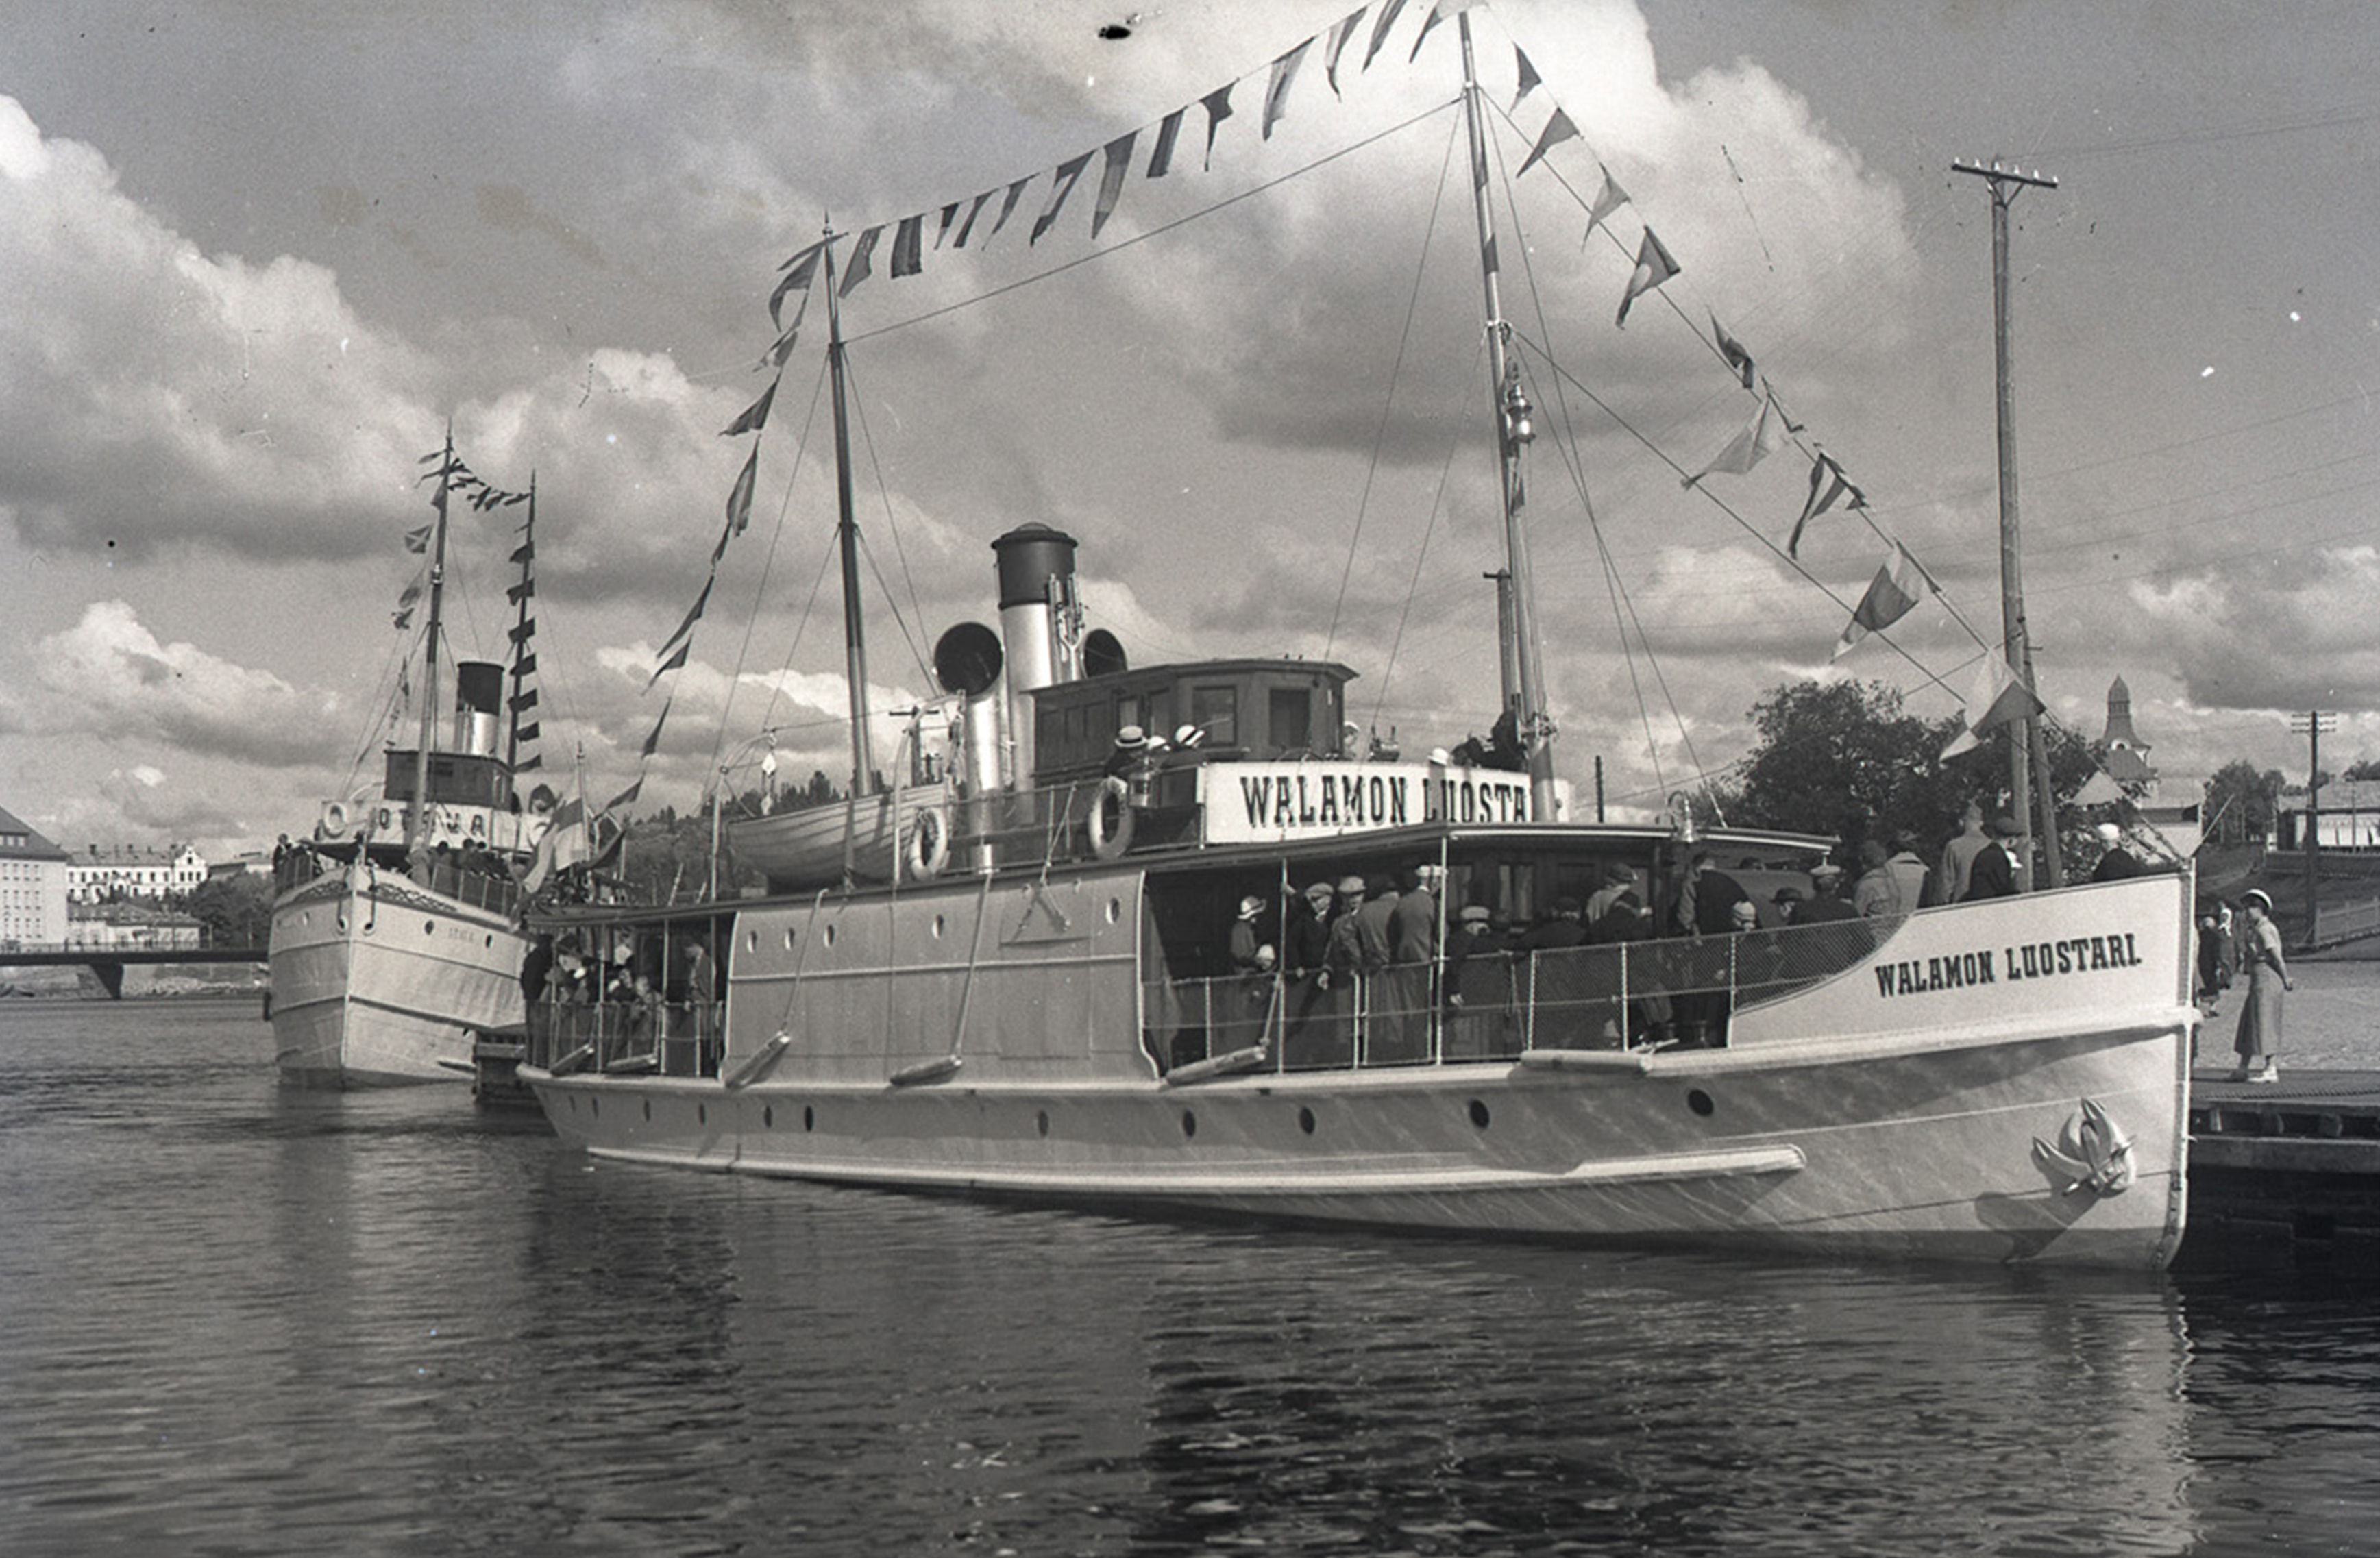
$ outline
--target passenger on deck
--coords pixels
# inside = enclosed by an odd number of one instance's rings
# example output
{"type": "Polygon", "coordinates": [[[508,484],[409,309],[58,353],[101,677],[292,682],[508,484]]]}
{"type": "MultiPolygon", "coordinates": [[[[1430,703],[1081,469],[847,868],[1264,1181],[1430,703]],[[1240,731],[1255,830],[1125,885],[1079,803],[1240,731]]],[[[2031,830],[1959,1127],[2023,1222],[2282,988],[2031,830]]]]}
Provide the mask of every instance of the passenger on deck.
{"type": "Polygon", "coordinates": [[[555,961],[555,941],[551,934],[540,934],[524,953],[519,980],[526,1005],[534,1007],[545,993],[555,961]]]}
{"type": "Polygon", "coordinates": [[[1991,843],[1976,855],[1970,869],[1967,890],[1961,902],[2015,895],[2020,891],[2025,873],[2016,851],[2022,835],[2022,826],[2011,816],[2003,815],[1993,821],[1991,843]]]}
{"type": "Polygon", "coordinates": [[[1327,966],[1333,893],[1330,882],[1318,881],[1310,884],[1291,905],[1283,934],[1287,968],[1292,976],[1305,977],[1318,973],[1327,966]]]}
{"type": "Polygon", "coordinates": [[[1148,740],[1142,729],[1135,725],[1126,725],[1118,731],[1111,752],[1103,766],[1103,776],[1130,780],[1140,769],[1148,750],[1148,740]]]}
{"type": "Polygon", "coordinates": [[[1585,928],[1582,922],[1583,907],[1576,899],[1564,896],[1555,899],[1548,915],[1527,932],[1521,939],[1521,949],[1527,951],[1560,950],[1582,946],[1587,939],[1585,928]]]}
{"type": "Polygon", "coordinates": [[[1937,876],[1937,889],[1943,903],[1956,903],[1966,900],[1973,863],[1992,842],[1985,827],[1985,809],[1980,803],[1970,801],[1962,812],[1961,831],[1946,844],[1937,876]]]}
{"type": "Polygon", "coordinates": [[[1813,889],[1811,896],[1796,908],[1795,923],[1803,924],[1834,921],[1853,921],[1860,917],[1858,912],[1841,894],[1844,871],[1831,862],[1822,862],[1812,869],[1813,889]]]}
{"type": "Polygon", "coordinates": [[[1448,1059],[1486,1058],[1518,1047],[1502,1042],[1512,1026],[1510,959],[1491,929],[1492,912],[1487,905],[1472,904],[1462,909],[1447,934],[1444,962],[1446,1022],[1445,1055],[1448,1059]]]}
{"type": "Polygon", "coordinates": [[[1907,912],[1900,883],[1890,868],[1888,853],[1883,842],[1872,838],[1862,841],[1858,851],[1862,871],[1852,889],[1852,904],[1862,917],[1898,917],[1907,912]]]}
{"type": "Polygon", "coordinates": [[[2095,831],[2104,851],[2093,873],[2092,881],[2098,882],[2124,879],[2143,875],[2149,869],[2143,861],[2123,847],[2123,830],[2114,822],[2099,824],[2095,831]]]}
{"type": "Polygon", "coordinates": [[[1751,896],[1734,877],[1714,868],[1710,851],[1698,849],[1689,859],[1671,908],[1671,922],[1665,934],[1690,936],[1728,934],[1731,926],[1732,906],[1751,896]]]}
{"type": "Polygon", "coordinates": [[[1366,880],[1363,902],[1355,916],[1355,931],[1361,951],[1362,966],[1368,972],[1387,967],[1393,960],[1391,926],[1398,899],[1394,882],[1384,875],[1366,880]]]}
{"type": "Polygon", "coordinates": [[[1890,853],[1886,863],[1899,891],[1902,912],[1908,912],[1937,902],[1932,874],[1916,851],[1916,839],[1912,834],[1903,831],[1893,834],[1890,842],[1890,853]]]}
{"type": "Polygon", "coordinates": [[[1439,937],[1439,905],[1423,867],[1412,867],[1403,872],[1404,892],[1394,900],[1390,920],[1390,961],[1398,964],[1418,964],[1431,961],[1436,952],[1439,937]]]}
{"type": "Polygon", "coordinates": [[[1340,881],[1337,891],[1337,907],[1330,925],[1326,970],[1328,984],[1352,991],[1365,960],[1357,923],[1364,902],[1365,882],[1361,876],[1348,876],[1340,881]]]}
{"type": "Polygon", "coordinates": [[[1262,901],[1253,895],[1239,900],[1235,917],[1227,933],[1227,956],[1230,968],[1236,974],[1254,971],[1258,945],[1256,922],[1263,907],[1262,901]]]}
{"type": "Polygon", "coordinates": [[[1633,869],[1617,861],[1607,863],[1602,870],[1600,886],[1586,899],[1581,916],[1591,941],[1604,939],[1600,933],[1601,924],[1615,901],[1633,889],[1635,881],[1633,869]]]}

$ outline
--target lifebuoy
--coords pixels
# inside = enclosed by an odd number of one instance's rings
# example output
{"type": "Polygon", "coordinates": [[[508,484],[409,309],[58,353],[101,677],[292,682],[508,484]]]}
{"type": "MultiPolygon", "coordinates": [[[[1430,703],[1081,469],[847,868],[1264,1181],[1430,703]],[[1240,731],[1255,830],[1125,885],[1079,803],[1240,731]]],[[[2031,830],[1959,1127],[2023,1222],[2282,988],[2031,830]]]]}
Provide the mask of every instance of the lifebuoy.
{"type": "Polygon", "coordinates": [[[906,865],[913,879],[929,880],[939,876],[947,864],[951,851],[951,833],[949,820],[941,806],[928,806],[919,808],[913,817],[906,844],[906,865]]]}
{"type": "Polygon", "coordinates": [[[351,820],[347,806],[340,801],[330,801],[323,804],[321,814],[322,836],[334,837],[344,835],[347,830],[351,820]]]}
{"type": "Polygon", "coordinates": [[[1092,852],[1101,860],[1115,860],[1131,849],[1136,818],[1130,802],[1129,789],[1123,778],[1111,775],[1103,779],[1094,798],[1086,822],[1092,852]]]}

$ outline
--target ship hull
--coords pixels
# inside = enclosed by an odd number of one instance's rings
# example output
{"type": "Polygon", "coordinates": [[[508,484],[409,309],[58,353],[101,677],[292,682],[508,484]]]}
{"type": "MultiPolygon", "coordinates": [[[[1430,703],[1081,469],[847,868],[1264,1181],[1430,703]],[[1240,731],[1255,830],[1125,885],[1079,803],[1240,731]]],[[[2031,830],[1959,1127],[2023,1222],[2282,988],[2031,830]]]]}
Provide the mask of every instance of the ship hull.
{"type": "MultiPolygon", "coordinates": [[[[863,1056],[844,1019],[887,993],[882,983],[853,978],[839,1008],[832,942],[795,911],[747,912],[738,924],[729,1055],[719,1077],[617,1076],[558,1066],[524,1070],[561,1137],[601,1158],[712,1171],[1100,1206],[1599,1242],[2157,1270],[2172,1257],[2184,1226],[2190,1008],[2175,996],[2186,936],[2186,882],[2046,894],[2008,909],[1928,911],[1835,978],[1737,1015],[1728,1046],[1715,1049],[1524,1048],[1512,1057],[1300,1071],[1261,1053],[1247,1069],[1139,1074],[1070,1057],[1075,1031],[1124,1030],[1114,1054],[1136,1053],[1145,1013],[1102,1006],[1100,936],[1063,912],[1073,941],[1014,937],[1001,965],[978,949],[971,987],[907,1002],[902,1028],[863,1056]],[[2012,958],[2008,975],[1943,990],[1944,959],[1978,976],[1979,948],[2012,958]],[[2025,979],[2025,956],[2071,941],[2081,970],[2025,979]]],[[[911,903],[954,970],[968,933],[965,889],[911,903]]],[[[985,892],[981,912],[995,936],[1032,919],[985,892]]],[[[1096,922],[1129,928],[1132,906],[1121,890],[1096,922]]],[[[1094,907],[1108,889],[1094,885],[1071,908],[1094,907]]]]}
{"type": "Polygon", "coordinates": [[[532,1078],[560,1135],[601,1158],[716,1171],[1114,1207],[1500,1236],[1836,1255],[2161,1268],[2178,1245],[2183,1213],[2180,1157],[2187,1029],[1937,1048],[1808,1063],[1753,1064],[1721,1052],[1651,1058],[1642,1071],[1572,1074],[1558,1067],[1465,1065],[1360,1079],[1244,1078],[1163,1092],[941,1087],[927,1092],[764,1085],[732,1093],[695,1081],[532,1078]],[[2143,1171],[2118,1196],[2065,1190],[2034,1169],[2030,1142],[2058,1138],[2087,1096],[2125,1126],[2143,1171]]]}
{"type": "Polygon", "coordinates": [[[522,936],[500,914],[389,874],[351,867],[334,870],[285,892],[275,907],[268,952],[276,1067],[285,1084],[321,1088],[359,1088],[469,1081],[474,1033],[519,1021],[522,936]]]}

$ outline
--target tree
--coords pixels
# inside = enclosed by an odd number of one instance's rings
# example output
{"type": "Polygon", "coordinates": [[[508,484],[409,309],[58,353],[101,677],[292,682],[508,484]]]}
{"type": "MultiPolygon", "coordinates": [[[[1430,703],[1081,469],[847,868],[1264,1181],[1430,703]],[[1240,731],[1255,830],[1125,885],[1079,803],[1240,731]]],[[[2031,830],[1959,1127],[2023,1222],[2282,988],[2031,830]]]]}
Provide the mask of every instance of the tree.
{"type": "Polygon", "coordinates": [[[2380,759],[2361,759],[2348,768],[2342,777],[2348,781],[2357,781],[2380,779],[2380,759]]]}
{"type": "Polygon", "coordinates": [[[2234,759],[2217,770],[2206,782],[2202,813],[2204,824],[2217,842],[2263,841],[2271,836],[2285,779],[2279,769],[2259,771],[2245,759],[2234,759]]]}
{"type": "MultiPolygon", "coordinates": [[[[1960,716],[1930,720],[1904,714],[1900,692],[1880,682],[1806,681],[1771,689],[1750,712],[1760,736],[1732,792],[1720,797],[1731,821],[1745,826],[1834,834],[1851,844],[1869,836],[1888,841],[1902,832],[1916,838],[1923,857],[1957,828],[1959,817],[1972,799],[1992,813],[2017,810],[2007,802],[2005,745],[1997,740],[1947,760],[1940,755],[1961,727],[1960,716]]],[[[2076,732],[2053,725],[2045,732],[2053,790],[2059,801],[2059,832],[2066,858],[2078,859],[2088,821],[2070,800],[2096,768],[2088,742],[2076,732]]]]}
{"type": "Polygon", "coordinates": [[[264,877],[242,874],[208,878],[188,894],[185,909],[204,926],[210,945],[221,947],[261,947],[269,937],[273,891],[272,882],[264,877]]]}
{"type": "Polygon", "coordinates": [[[1739,825],[1837,835],[1848,842],[1907,831],[1923,840],[1937,839],[1953,826],[1969,791],[1967,776],[1938,756],[1949,737],[1938,725],[1902,713],[1900,693],[1878,682],[1803,682],[1772,688],[1750,711],[1759,736],[1731,798],[1730,819],[1739,825]]]}

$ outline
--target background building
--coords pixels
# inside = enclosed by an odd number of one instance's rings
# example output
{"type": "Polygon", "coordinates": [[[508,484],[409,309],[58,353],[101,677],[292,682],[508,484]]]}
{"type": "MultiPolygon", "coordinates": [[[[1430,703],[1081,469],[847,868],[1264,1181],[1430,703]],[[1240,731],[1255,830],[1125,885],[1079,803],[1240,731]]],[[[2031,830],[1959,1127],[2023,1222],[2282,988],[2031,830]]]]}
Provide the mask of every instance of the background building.
{"type": "Polygon", "coordinates": [[[66,941],[67,932],[69,879],[67,853],[4,808],[0,810],[0,948],[14,945],[55,945],[66,941]]]}
{"type": "Polygon", "coordinates": [[[97,903],[119,897],[158,900],[192,891],[207,878],[207,863],[191,846],[175,843],[162,847],[126,845],[106,849],[92,843],[85,852],[68,857],[68,900],[79,904],[97,903]]]}

